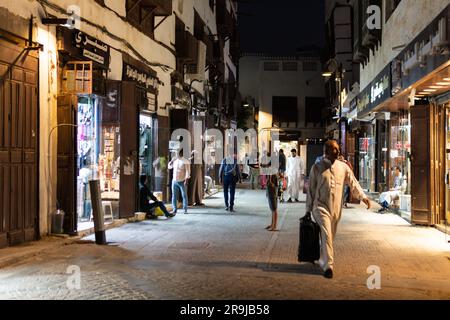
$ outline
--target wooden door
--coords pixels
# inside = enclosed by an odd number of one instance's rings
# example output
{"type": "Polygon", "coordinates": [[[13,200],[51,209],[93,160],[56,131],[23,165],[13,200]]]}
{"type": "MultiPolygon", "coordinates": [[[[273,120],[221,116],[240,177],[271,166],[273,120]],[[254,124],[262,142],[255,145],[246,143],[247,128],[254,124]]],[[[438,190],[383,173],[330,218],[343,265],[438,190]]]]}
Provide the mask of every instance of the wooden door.
{"type": "Polygon", "coordinates": [[[431,122],[430,109],[430,104],[411,107],[411,139],[412,143],[411,148],[411,182],[412,204],[412,222],[419,225],[431,225],[432,222],[431,180],[430,175],[431,164],[430,153],[431,155],[430,140],[430,128],[431,122]]]}
{"type": "Polygon", "coordinates": [[[138,177],[139,173],[138,160],[138,153],[139,145],[138,143],[139,109],[136,85],[132,82],[123,82],[122,83],[122,104],[120,110],[121,153],[120,169],[120,192],[122,196],[120,198],[120,218],[125,218],[132,217],[137,210],[138,196],[138,177]]]}
{"type": "Polygon", "coordinates": [[[39,159],[38,148],[38,58],[34,53],[27,52],[16,46],[0,41],[0,200],[0,247],[19,244],[23,242],[37,239],[39,233],[38,228],[38,163],[39,159]]]}
{"type": "Polygon", "coordinates": [[[75,125],[77,122],[77,96],[73,95],[64,95],[58,97],[57,111],[58,131],[57,154],[57,199],[61,208],[65,212],[64,227],[64,232],[71,234],[76,233],[77,229],[76,191],[77,169],[76,163],[77,155],[77,128],[69,125],[75,125]]]}

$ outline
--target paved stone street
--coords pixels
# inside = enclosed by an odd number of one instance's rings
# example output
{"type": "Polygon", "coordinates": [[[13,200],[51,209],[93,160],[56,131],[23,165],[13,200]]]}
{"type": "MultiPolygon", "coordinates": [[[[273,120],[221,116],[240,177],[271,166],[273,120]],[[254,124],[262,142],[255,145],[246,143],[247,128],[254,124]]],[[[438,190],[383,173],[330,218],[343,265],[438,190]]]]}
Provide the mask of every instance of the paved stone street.
{"type": "Polygon", "coordinates": [[[335,279],[327,280],[315,265],[297,263],[298,228],[299,219],[304,213],[305,204],[281,204],[280,209],[279,232],[271,233],[264,230],[270,218],[264,191],[238,190],[236,212],[231,215],[222,208],[221,193],[206,201],[207,208],[191,209],[189,215],[179,214],[173,219],[131,223],[107,232],[108,247],[93,244],[94,236],[72,244],[57,247],[37,256],[25,259],[0,270],[0,299],[450,299],[450,247],[444,234],[432,228],[413,227],[400,217],[391,214],[381,215],[360,207],[345,210],[335,243],[336,259],[335,279]],[[368,277],[367,268],[373,264],[381,268],[381,290],[369,290],[366,285],[368,277]],[[81,269],[81,289],[69,289],[72,277],[67,273],[68,267],[76,265],[81,269]]]}

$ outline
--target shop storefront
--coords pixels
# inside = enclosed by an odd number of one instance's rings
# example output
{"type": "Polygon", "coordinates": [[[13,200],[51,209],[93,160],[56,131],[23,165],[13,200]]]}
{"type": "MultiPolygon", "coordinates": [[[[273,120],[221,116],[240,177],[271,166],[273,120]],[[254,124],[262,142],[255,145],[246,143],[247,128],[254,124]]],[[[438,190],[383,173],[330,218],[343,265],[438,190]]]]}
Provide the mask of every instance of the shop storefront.
{"type": "Polygon", "coordinates": [[[359,134],[358,166],[359,180],[363,188],[369,192],[384,192],[388,184],[388,171],[389,165],[388,146],[389,136],[387,120],[385,114],[376,112],[376,109],[385,103],[392,96],[391,87],[391,67],[389,63],[383,70],[356,98],[357,104],[357,119],[362,125],[362,129],[359,134]]]}
{"type": "MultiPolygon", "coordinates": [[[[60,27],[58,31],[58,39],[60,43],[59,53],[58,76],[59,91],[57,111],[58,115],[58,156],[57,197],[59,205],[66,213],[64,225],[64,230],[68,233],[75,233],[79,230],[91,227],[92,211],[89,186],[89,180],[100,179],[102,192],[113,192],[117,187],[117,145],[116,141],[118,133],[112,122],[103,124],[102,115],[102,109],[106,108],[106,75],[109,67],[110,49],[106,44],[78,30],[71,30],[60,27]]],[[[108,214],[112,217],[112,204],[110,204],[108,214]]]]}
{"type": "Polygon", "coordinates": [[[157,99],[159,83],[156,72],[146,65],[128,55],[123,54],[122,92],[121,111],[121,175],[121,190],[126,190],[127,194],[120,202],[120,214],[122,218],[133,216],[138,209],[139,176],[146,175],[148,187],[155,192],[162,193],[164,173],[167,159],[159,156],[157,146],[158,127],[157,106],[157,99]]]}
{"type": "MultiPolygon", "coordinates": [[[[391,63],[392,79],[392,99],[378,107],[376,112],[390,112],[389,131],[389,168],[391,172],[397,166],[401,171],[403,188],[398,204],[400,212],[410,213],[411,221],[416,224],[423,225],[440,225],[448,221],[450,208],[449,156],[450,152],[448,137],[449,124],[448,111],[448,104],[450,100],[450,55],[448,50],[449,34],[447,25],[450,14],[450,5],[402,51],[391,63]]],[[[392,172],[389,181],[389,187],[393,187],[392,172]]]]}

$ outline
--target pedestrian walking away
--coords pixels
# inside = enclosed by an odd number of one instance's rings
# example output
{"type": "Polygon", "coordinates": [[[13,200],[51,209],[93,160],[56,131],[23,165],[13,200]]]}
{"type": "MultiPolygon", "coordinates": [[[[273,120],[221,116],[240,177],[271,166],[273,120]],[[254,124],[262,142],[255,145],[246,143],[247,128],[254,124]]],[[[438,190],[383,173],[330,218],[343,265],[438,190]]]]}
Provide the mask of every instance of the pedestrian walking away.
{"type": "Polygon", "coordinates": [[[334,254],[333,243],[342,213],[343,195],[343,188],[346,183],[350,187],[351,192],[366,204],[369,210],[372,205],[347,164],[337,160],[340,153],[338,142],[331,140],[326,142],[324,148],[325,158],[311,168],[309,186],[307,195],[306,210],[307,214],[311,212],[315,220],[320,225],[321,241],[321,249],[320,258],[317,262],[324,271],[324,276],[328,278],[332,278],[334,269],[334,254]]]}
{"type": "Polygon", "coordinates": [[[147,185],[147,175],[140,175],[139,192],[139,208],[140,212],[144,212],[148,218],[156,219],[157,217],[153,212],[155,208],[159,207],[167,218],[171,218],[176,215],[169,213],[165,206],[163,202],[159,201],[150,190],[147,185]],[[150,203],[150,200],[154,202],[150,203]]]}
{"type": "Polygon", "coordinates": [[[173,169],[172,190],[172,208],[173,206],[172,214],[176,214],[177,212],[178,193],[181,192],[183,204],[184,213],[187,214],[188,210],[187,185],[190,178],[190,163],[187,159],[183,157],[183,150],[181,149],[178,153],[169,163],[168,168],[173,169]]]}
{"type": "Polygon", "coordinates": [[[237,160],[237,155],[235,151],[232,156],[229,156],[222,160],[221,165],[219,171],[219,178],[221,185],[223,182],[224,192],[224,198],[226,209],[227,211],[234,212],[235,191],[238,180],[241,184],[241,174],[239,166],[237,160]]]}

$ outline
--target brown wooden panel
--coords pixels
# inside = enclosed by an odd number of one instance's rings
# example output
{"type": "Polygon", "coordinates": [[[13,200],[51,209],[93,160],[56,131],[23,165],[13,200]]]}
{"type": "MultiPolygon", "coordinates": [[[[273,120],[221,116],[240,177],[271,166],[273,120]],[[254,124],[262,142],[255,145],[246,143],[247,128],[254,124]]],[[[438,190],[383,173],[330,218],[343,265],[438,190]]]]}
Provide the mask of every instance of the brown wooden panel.
{"type": "Polygon", "coordinates": [[[0,219],[0,234],[6,231],[6,227],[5,223],[6,215],[9,211],[9,175],[9,170],[8,166],[0,165],[0,219]]]}
{"type": "Polygon", "coordinates": [[[4,248],[8,246],[7,232],[3,233],[0,232],[0,248],[4,248]]]}
{"type": "Polygon", "coordinates": [[[9,243],[10,246],[18,245],[24,242],[25,240],[24,230],[15,230],[17,231],[12,231],[8,233],[9,243]]]}
{"type": "Polygon", "coordinates": [[[2,147],[7,148],[10,146],[10,122],[9,120],[11,116],[11,84],[9,81],[5,81],[3,85],[4,102],[3,115],[3,143],[2,147]]]}
{"type": "Polygon", "coordinates": [[[138,112],[139,108],[136,99],[136,88],[134,83],[130,82],[122,82],[122,92],[121,119],[121,150],[120,179],[120,189],[123,194],[132,195],[121,197],[120,205],[120,217],[123,218],[134,216],[137,208],[137,204],[138,169],[138,122],[139,124],[138,112]],[[133,170],[132,174],[126,175],[124,168],[126,166],[131,166],[133,170]]]}
{"type": "Polygon", "coordinates": [[[11,163],[21,163],[23,162],[22,151],[12,151],[10,152],[11,158],[11,163]]]}
{"type": "Polygon", "coordinates": [[[415,106],[411,108],[411,139],[413,142],[411,148],[411,165],[412,169],[411,178],[412,208],[412,219],[413,223],[431,225],[431,207],[430,194],[431,190],[430,167],[430,105],[423,105],[421,106],[415,106]]]}
{"type": "Polygon", "coordinates": [[[36,85],[37,83],[37,74],[34,72],[27,72],[29,71],[25,72],[25,82],[29,84],[36,85]]]}
{"type": "Polygon", "coordinates": [[[11,105],[10,124],[11,128],[10,132],[11,136],[11,142],[10,147],[13,148],[17,147],[18,141],[18,133],[19,109],[19,85],[16,83],[11,83],[11,105]]]}
{"type": "Polygon", "coordinates": [[[38,114],[38,92],[37,87],[33,87],[31,91],[31,143],[30,148],[37,150],[38,148],[38,121],[39,123],[38,114]]]}
{"type": "MultiPolygon", "coordinates": [[[[77,225],[76,202],[76,152],[77,148],[76,135],[76,128],[64,126],[58,129],[58,137],[57,148],[58,152],[57,163],[57,198],[61,207],[65,212],[64,228],[65,232],[71,233],[76,231],[77,225]]],[[[58,97],[57,116],[58,124],[76,124],[76,109],[77,100],[76,96],[67,95],[58,97]]]]}
{"type": "MultiPolygon", "coordinates": [[[[4,82],[0,80],[0,148],[4,147],[5,145],[5,131],[9,129],[9,125],[7,121],[7,116],[5,104],[5,100],[4,102],[5,96],[4,91],[5,89],[4,82]]],[[[0,69],[0,75],[3,75],[2,71],[0,69]]]]}
{"type": "Polygon", "coordinates": [[[13,245],[36,238],[38,229],[38,169],[37,165],[38,155],[37,151],[38,103],[36,86],[25,85],[24,81],[37,85],[38,60],[35,54],[26,52],[21,48],[0,41],[0,59],[6,62],[18,61],[15,66],[11,67],[0,63],[0,73],[4,80],[0,85],[0,218],[0,246],[4,245],[6,235],[8,244],[13,245]],[[10,74],[13,80],[9,79],[10,74]]]}
{"type": "Polygon", "coordinates": [[[22,82],[24,81],[24,71],[22,69],[15,67],[13,67],[11,73],[11,79],[15,81],[22,82]]]}
{"type": "Polygon", "coordinates": [[[0,163],[9,163],[10,159],[10,155],[9,151],[0,151],[0,163]]]}
{"type": "Polygon", "coordinates": [[[24,119],[24,125],[23,132],[24,136],[23,141],[23,147],[26,148],[30,148],[31,144],[32,128],[31,129],[32,117],[31,113],[32,111],[32,98],[31,91],[34,89],[30,86],[25,86],[25,102],[23,107],[24,119]]]}
{"type": "Polygon", "coordinates": [[[36,161],[36,156],[35,152],[24,152],[24,163],[35,163],[36,161]]]}
{"type": "Polygon", "coordinates": [[[23,200],[24,206],[24,229],[34,229],[36,222],[36,215],[35,215],[37,208],[38,193],[36,179],[37,174],[36,165],[32,164],[33,165],[25,165],[24,168],[23,200]]]}

